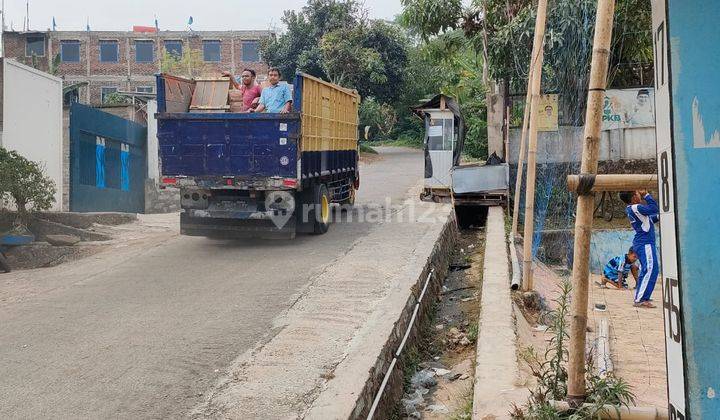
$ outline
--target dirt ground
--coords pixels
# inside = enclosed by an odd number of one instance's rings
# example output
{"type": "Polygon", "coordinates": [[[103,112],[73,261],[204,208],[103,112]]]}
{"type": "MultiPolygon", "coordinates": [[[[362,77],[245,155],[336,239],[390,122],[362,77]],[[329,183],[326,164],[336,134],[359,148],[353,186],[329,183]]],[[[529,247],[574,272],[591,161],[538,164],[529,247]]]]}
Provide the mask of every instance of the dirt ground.
{"type": "MultiPolygon", "coordinates": [[[[665,352],[663,321],[661,283],[660,278],[652,296],[657,307],[652,309],[637,308],[633,306],[633,290],[621,290],[600,288],[593,282],[600,277],[592,274],[588,303],[588,342],[594,342],[598,320],[603,317],[609,319],[610,329],[610,347],[615,375],[624,379],[630,384],[635,395],[636,405],[640,407],[657,407],[664,411],[667,407],[665,352]],[[596,309],[596,304],[604,304],[606,308],[603,312],[596,309]]],[[[558,295],[558,285],[562,278],[561,274],[539,262],[534,273],[534,287],[542,297],[544,303],[552,308],[553,304],[552,300],[558,295]]],[[[534,323],[535,319],[531,315],[529,323],[518,313],[518,333],[519,349],[531,345],[537,349],[544,349],[549,335],[534,323]]],[[[629,279],[630,286],[634,287],[634,281],[629,279]]],[[[563,269],[562,274],[567,276],[568,272],[563,269]]],[[[528,384],[533,381],[527,376],[528,384]]]]}

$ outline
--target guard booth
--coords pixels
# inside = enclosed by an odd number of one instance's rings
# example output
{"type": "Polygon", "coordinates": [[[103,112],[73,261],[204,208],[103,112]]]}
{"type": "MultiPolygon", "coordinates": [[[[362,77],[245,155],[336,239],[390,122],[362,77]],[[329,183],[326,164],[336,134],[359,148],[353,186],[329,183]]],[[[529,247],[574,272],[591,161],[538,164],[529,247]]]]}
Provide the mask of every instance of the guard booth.
{"type": "Polygon", "coordinates": [[[438,202],[450,197],[452,182],[451,172],[453,167],[459,165],[464,139],[465,130],[464,123],[459,107],[453,98],[440,94],[428,101],[411,109],[415,114],[424,120],[425,126],[424,149],[425,158],[424,177],[424,188],[421,198],[428,198],[438,202]]]}

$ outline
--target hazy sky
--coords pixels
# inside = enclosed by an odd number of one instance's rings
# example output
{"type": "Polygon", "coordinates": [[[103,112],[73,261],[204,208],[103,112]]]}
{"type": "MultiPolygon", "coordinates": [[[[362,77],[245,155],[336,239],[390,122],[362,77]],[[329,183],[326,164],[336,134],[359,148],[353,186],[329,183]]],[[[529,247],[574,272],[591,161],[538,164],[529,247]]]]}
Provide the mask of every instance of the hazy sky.
{"type": "MultiPolygon", "coordinates": [[[[285,9],[300,9],[307,0],[259,0],[253,1],[223,0],[38,0],[29,0],[30,28],[34,30],[44,30],[52,27],[52,18],[55,17],[58,30],[84,30],[89,17],[91,30],[131,30],[133,25],[153,26],[156,15],[161,30],[186,30],[189,16],[193,17],[194,22],[192,28],[196,30],[263,29],[280,26],[280,18],[285,9]]],[[[400,0],[365,0],[365,6],[369,11],[370,17],[392,19],[401,9],[400,0]]],[[[26,0],[4,0],[6,9],[5,25],[8,30],[12,21],[14,30],[22,30],[25,16],[26,0]]]]}

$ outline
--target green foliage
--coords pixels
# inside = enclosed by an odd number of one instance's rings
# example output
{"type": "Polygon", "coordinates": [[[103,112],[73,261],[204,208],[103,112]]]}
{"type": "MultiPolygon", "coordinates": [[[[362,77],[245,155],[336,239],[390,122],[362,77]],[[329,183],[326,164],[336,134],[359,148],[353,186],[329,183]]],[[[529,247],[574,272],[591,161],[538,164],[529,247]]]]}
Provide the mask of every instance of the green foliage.
{"type": "Polygon", "coordinates": [[[400,17],[403,24],[414,29],[426,40],[432,36],[458,27],[462,13],[462,0],[402,0],[403,12],[400,17]]]}
{"type": "Polygon", "coordinates": [[[395,25],[380,21],[368,20],[362,7],[353,0],[310,0],[300,12],[286,11],[282,19],[287,28],[286,32],[263,43],[261,47],[263,57],[268,64],[279,68],[285,77],[289,78],[299,71],[357,90],[362,97],[373,97],[383,103],[393,103],[401,95],[398,86],[402,86],[407,58],[408,39],[403,31],[395,25]]]}
{"type": "Polygon", "coordinates": [[[378,85],[387,83],[388,79],[384,72],[384,67],[382,59],[378,51],[364,46],[363,42],[365,34],[361,27],[343,31],[338,30],[327,34],[320,40],[321,65],[329,80],[335,84],[357,88],[363,87],[364,93],[369,93],[365,81],[378,85]]]}
{"type": "Polygon", "coordinates": [[[127,97],[120,94],[116,92],[112,92],[112,93],[106,95],[105,97],[104,104],[107,105],[120,105],[129,104],[131,100],[127,97]]]}
{"type": "Polygon", "coordinates": [[[511,410],[512,417],[516,419],[570,419],[575,420],[596,418],[605,405],[626,406],[634,403],[634,396],[628,384],[623,379],[609,375],[602,377],[595,373],[590,356],[586,368],[586,385],[587,395],[586,402],[591,404],[573,411],[560,412],[551,405],[549,401],[562,401],[567,395],[567,376],[566,366],[568,357],[567,344],[569,337],[567,332],[571,287],[569,280],[565,279],[560,286],[560,294],[555,300],[557,308],[548,314],[548,330],[552,335],[544,357],[537,354],[532,347],[528,348],[522,356],[536,379],[537,385],[530,393],[530,397],[524,407],[514,406],[511,410]]]}
{"type": "Polygon", "coordinates": [[[202,51],[195,49],[188,49],[180,56],[164,51],[160,59],[160,67],[162,72],[169,73],[178,76],[189,78],[199,77],[211,73],[212,71],[209,66],[205,63],[202,51]]]}
{"type": "Polygon", "coordinates": [[[359,144],[359,151],[362,153],[374,154],[378,154],[377,150],[376,150],[370,146],[363,142],[359,144]]]}
{"type": "Polygon", "coordinates": [[[8,203],[14,204],[18,212],[18,218],[21,223],[27,225],[29,217],[29,211],[41,211],[49,209],[54,202],[55,186],[54,182],[44,175],[41,165],[25,158],[14,151],[8,151],[0,146],[0,199],[8,203]]]}
{"type": "Polygon", "coordinates": [[[370,127],[369,139],[376,139],[378,138],[387,139],[393,130],[397,121],[397,115],[394,108],[388,104],[381,104],[373,98],[367,98],[361,103],[359,111],[361,130],[366,126],[370,127]]]}
{"type": "MultiPolygon", "coordinates": [[[[474,2],[470,10],[463,11],[451,0],[436,2],[428,0],[404,0],[402,22],[432,44],[454,32],[463,34],[471,48],[478,52],[487,53],[487,66],[490,79],[507,81],[514,92],[522,92],[526,89],[530,56],[533,42],[536,10],[535,2],[528,0],[484,0],[474,2]],[[429,7],[426,3],[435,3],[438,7],[429,7]]],[[[583,121],[596,11],[596,0],[554,0],[549,5],[546,27],[543,74],[543,89],[547,92],[558,92],[564,103],[562,107],[570,112],[563,119],[574,125],[581,125],[583,121]]],[[[643,71],[642,63],[652,64],[651,13],[649,0],[618,0],[616,6],[609,74],[609,86],[625,87],[639,84],[639,73],[643,71]]]]}

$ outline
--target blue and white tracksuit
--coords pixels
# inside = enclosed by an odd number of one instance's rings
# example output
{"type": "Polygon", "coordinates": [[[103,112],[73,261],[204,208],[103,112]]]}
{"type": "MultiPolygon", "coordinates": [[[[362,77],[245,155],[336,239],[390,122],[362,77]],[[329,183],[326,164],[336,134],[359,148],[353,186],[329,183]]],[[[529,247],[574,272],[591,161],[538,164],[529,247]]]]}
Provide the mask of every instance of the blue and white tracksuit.
{"type": "Polygon", "coordinates": [[[657,203],[651,195],[647,194],[644,198],[647,204],[636,204],[627,206],[626,212],[633,228],[636,233],[633,242],[633,249],[638,256],[641,268],[635,293],[635,302],[638,303],[644,302],[649,300],[655,286],[659,271],[657,252],[655,242],[655,235],[654,224],[658,222],[659,218],[659,209],[657,203]]]}
{"type": "Polygon", "coordinates": [[[616,283],[624,288],[629,288],[626,279],[634,264],[628,262],[625,254],[614,258],[608,261],[603,270],[604,277],[616,283]]]}

